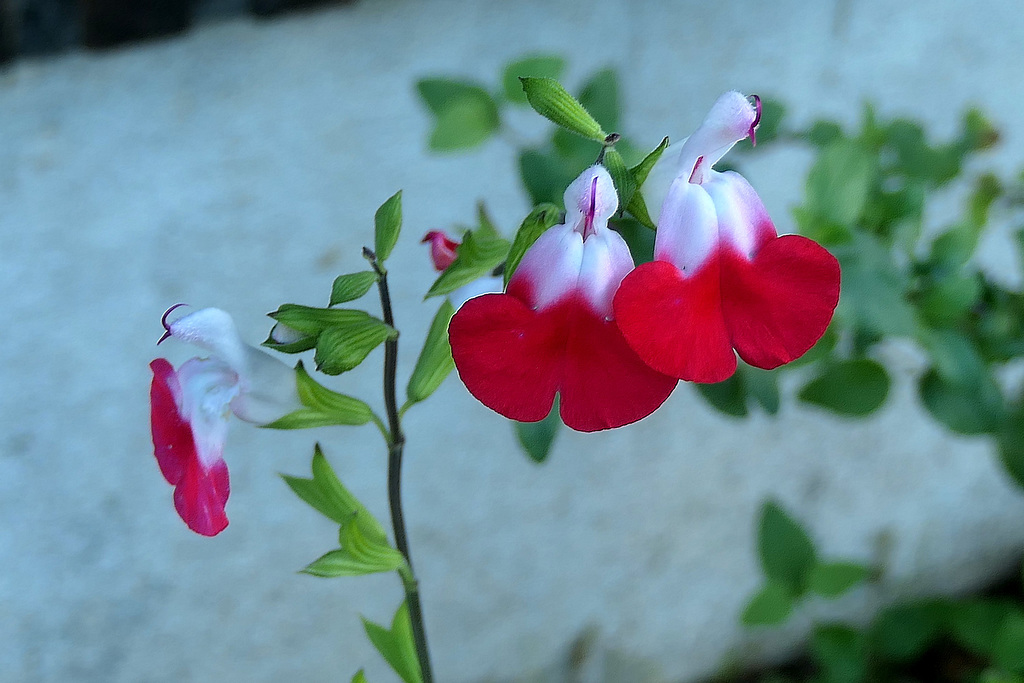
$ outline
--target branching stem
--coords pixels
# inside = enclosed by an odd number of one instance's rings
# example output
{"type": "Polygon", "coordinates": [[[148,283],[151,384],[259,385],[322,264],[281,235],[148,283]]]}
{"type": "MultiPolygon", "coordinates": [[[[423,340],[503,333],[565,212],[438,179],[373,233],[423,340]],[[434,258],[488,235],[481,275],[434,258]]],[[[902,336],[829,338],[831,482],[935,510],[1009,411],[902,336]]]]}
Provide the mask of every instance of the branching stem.
{"type": "MultiPolygon", "coordinates": [[[[396,381],[398,337],[385,341],[384,383],[383,388],[389,430],[388,447],[388,496],[394,536],[397,549],[402,553],[408,563],[408,573],[402,576],[411,625],[422,676],[423,683],[433,683],[432,673],[417,583],[410,554],[401,503],[401,469],[405,441],[396,394],[396,381]]],[[[378,276],[378,285],[384,322],[391,327],[395,327],[386,270],[381,267],[372,251],[364,248],[364,254],[378,276]]]]}

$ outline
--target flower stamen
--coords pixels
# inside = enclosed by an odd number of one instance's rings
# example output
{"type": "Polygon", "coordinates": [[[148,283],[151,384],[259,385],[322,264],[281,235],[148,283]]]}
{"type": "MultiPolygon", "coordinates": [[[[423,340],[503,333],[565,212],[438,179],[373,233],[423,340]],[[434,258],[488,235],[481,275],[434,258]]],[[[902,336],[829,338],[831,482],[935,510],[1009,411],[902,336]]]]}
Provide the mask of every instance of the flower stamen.
{"type": "Polygon", "coordinates": [[[163,314],[161,318],[161,323],[165,331],[157,343],[157,346],[167,339],[172,336],[170,325],[167,321],[168,316],[175,310],[180,307],[189,305],[185,303],[178,303],[167,309],[163,314]]]}

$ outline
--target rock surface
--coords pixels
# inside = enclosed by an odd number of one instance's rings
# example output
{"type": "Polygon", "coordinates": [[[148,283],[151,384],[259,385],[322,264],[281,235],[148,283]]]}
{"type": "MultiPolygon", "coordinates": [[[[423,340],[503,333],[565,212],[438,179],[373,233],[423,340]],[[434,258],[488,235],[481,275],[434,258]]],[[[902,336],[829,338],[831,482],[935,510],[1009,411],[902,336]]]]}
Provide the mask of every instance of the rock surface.
{"type": "MultiPolygon", "coordinates": [[[[858,1],[705,4],[640,1],[481,3],[365,2],[270,23],[235,20],[202,28],[182,38],[99,55],[76,53],[48,61],[22,61],[0,75],[0,282],[6,323],[0,382],[0,671],[11,681],[345,680],[362,665],[372,681],[393,680],[362,635],[356,612],[385,622],[401,597],[394,576],[322,582],[293,572],[335,544],[334,528],[294,498],[275,473],[305,474],[315,437],[350,487],[383,519],[385,455],[373,428],[278,434],[234,423],[226,454],[232,474],[231,527],[214,540],[195,537],[179,522],[151,454],[147,391],[161,312],[176,301],[227,308],[253,343],[265,338],[270,322],[260,315],[286,301],[322,305],[335,275],[363,267],[357,246],[370,241],[373,210],[397,188],[404,188],[405,232],[390,264],[404,346],[399,377],[407,377],[434,307],[419,302],[432,277],[420,234],[470,219],[481,198],[507,233],[526,211],[509,145],[497,140],[466,156],[430,156],[424,149],[429,125],[411,86],[418,76],[456,73],[494,83],[502,64],[529,51],[556,51],[570,60],[569,86],[605,64],[619,68],[628,99],[625,130],[645,144],[687,134],[719,92],[732,88],[778,96],[800,121],[824,114],[852,123],[867,98],[885,113],[921,117],[940,137],[952,133],[965,106],[981,105],[1007,135],[989,162],[1004,173],[1021,165],[1018,88],[1024,18],[1014,0],[975,3],[858,1]]],[[[554,671],[574,638],[591,631],[596,652],[608,650],[607,680],[680,680],[712,672],[728,661],[779,657],[797,644],[813,613],[862,619],[881,601],[909,593],[966,590],[1017,560],[1024,545],[1024,498],[1007,484],[986,441],[949,436],[921,412],[913,393],[914,355],[896,347],[889,362],[898,380],[887,407],[871,421],[847,422],[787,402],[778,417],[732,421],[713,413],[686,387],[640,425],[600,435],[561,434],[550,463],[536,468],[516,451],[508,426],[450,379],[431,402],[407,415],[406,511],[439,681],[513,680],[554,671]],[[759,579],[753,539],[756,510],[771,495],[807,523],[824,553],[886,564],[885,581],[833,605],[814,605],[780,632],[748,634],[738,627],[738,614],[759,579]]],[[[783,231],[792,227],[787,208],[799,197],[808,158],[782,149],[757,158],[749,174],[783,231]]],[[[380,354],[333,386],[378,404],[380,354]]],[[[990,268],[1010,274],[1018,267],[997,234],[980,256],[990,268]]],[[[180,363],[193,350],[167,344],[158,351],[180,363]]],[[[543,128],[524,117],[526,135],[543,128]]]]}

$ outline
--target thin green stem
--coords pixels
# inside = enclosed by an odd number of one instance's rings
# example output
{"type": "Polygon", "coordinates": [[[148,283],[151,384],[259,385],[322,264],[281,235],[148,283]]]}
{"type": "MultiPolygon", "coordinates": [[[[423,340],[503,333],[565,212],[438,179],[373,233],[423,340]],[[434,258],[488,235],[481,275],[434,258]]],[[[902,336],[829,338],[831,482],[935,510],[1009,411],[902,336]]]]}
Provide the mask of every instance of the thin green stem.
{"type": "MultiPolygon", "coordinates": [[[[423,683],[433,683],[432,673],[418,589],[408,544],[401,502],[401,470],[405,438],[402,429],[396,394],[396,380],[398,341],[397,337],[385,342],[384,382],[384,397],[390,435],[388,442],[388,496],[396,547],[404,556],[408,565],[408,575],[402,577],[415,645],[423,683]]],[[[364,248],[364,254],[378,276],[378,285],[384,322],[390,326],[395,327],[386,270],[381,267],[372,251],[364,248]]]]}

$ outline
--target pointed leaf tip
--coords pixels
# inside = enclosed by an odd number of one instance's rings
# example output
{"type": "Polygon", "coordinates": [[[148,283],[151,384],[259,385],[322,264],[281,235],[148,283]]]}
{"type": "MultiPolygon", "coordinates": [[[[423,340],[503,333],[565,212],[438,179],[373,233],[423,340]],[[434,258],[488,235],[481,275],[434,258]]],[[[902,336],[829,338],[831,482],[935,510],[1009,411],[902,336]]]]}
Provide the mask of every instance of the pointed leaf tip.
{"type": "Polygon", "coordinates": [[[399,190],[381,205],[375,213],[375,250],[378,261],[383,262],[388,258],[398,239],[402,221],[402,214],[401,201],[402,191],[399,190]]]}

